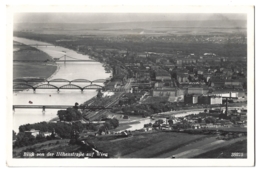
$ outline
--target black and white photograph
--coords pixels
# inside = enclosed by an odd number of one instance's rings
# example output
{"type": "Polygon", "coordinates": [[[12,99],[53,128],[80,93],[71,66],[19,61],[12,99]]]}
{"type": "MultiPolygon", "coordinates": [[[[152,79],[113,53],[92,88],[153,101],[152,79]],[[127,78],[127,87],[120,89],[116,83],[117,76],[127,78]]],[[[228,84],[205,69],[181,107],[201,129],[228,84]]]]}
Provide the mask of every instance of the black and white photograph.
{"type": "MultiPolygon", "coordinates": [[[[198,8],[186,6],[182,6],[182,11],[160,8],[160,12],[151,10],[116,11],[88,10],[63,11],[56,9],[35,11],[36,9],[17,7],[10,13],[9,55],[7,56],[11,70],[8,76],[10,95],[8,108],[9,116],[9,128],[7,132],[11,138],[10,143],[9,157],[13,161],[23,162],[34,161],[36,166],[39,160],[69,161],[86,162],[101,159],[95,166],[102,166],[102,161],[144,159],[148,166],[151,161],[168,160],[167,165],[173,165],[179,161],[190,160],[194,163],[204,160],[226,161],[231,165],[248,162],[254,158],[254,51],[253,6],[229,7],[219,10],[213,7],[202,6],[198,8]]],[[[200,162],[201,166],[208,164],[200,162]]]]}

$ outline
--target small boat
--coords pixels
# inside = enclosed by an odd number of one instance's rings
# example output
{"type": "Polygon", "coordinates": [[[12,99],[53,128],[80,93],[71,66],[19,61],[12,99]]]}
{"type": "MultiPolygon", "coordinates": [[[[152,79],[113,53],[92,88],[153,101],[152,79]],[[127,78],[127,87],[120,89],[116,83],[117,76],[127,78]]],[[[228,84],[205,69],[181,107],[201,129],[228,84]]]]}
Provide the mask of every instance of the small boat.
{"type": "Polygon", "coordinates": [[[29,104],[33,104],[33,102],[31,101],[29,101],[29,104]]]}

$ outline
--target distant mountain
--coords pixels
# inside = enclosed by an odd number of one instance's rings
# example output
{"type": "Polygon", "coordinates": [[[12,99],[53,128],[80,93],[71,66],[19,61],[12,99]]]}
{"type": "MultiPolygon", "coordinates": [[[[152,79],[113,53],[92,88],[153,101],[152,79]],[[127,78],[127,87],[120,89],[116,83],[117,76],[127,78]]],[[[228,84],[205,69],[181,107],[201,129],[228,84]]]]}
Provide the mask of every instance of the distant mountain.
{"type": "Polygon", "coordinates": [[[126,29],[149,29],[153,28],[154,29],[177,27],[185,27],[206,28],[246,28],[247,26],[247,21],[243,20],[207,20],[205,21],[157,21],[149,22],[151,21],[141,22],[128,22],[106,23],[81,24],[77,23],[24,23],[20,23],[14,24],[14,30],[18,31],[21,30],[55,30],[78,30],[82,29],[99,30],[105,30],[126,29]]]}

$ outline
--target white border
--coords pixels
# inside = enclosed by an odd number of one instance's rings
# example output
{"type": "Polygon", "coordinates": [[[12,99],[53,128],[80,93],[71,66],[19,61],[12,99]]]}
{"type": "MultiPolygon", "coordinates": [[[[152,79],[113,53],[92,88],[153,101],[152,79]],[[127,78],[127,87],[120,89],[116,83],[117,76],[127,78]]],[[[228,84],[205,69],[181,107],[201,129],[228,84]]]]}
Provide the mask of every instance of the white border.
{"type": "Polygon", "coordinates": [[[140,6],[123,6],[119,5],[115,6],[49,6],[29,6],[25,5],[23,6],[9,6],[7,9],[7,45],[8,45],[7,52],[7,71],[8,75],[6,76],[7,80],[7,120],[8,124],[7,133],[7,165],[10,166],[96,166],[151,166],[206,166],[253,166],[254,164],[254,109],[254,6],[220,6],[222,5],[214,6],[140,6]],[[119,12],[140,13],[215,13],[247,13],[248,28],[248,87],[248,130],[248,159],[171,159],[120,159],[118,162],[118,159],[41,159],[12,159],[12,139],[11,141],[12,135],[11,131],[12,127],[12,89],[9,87],[12,87],[12,28],[12,16],[14,12],[66,12],[108,12],[115,13],[119,12]]]}

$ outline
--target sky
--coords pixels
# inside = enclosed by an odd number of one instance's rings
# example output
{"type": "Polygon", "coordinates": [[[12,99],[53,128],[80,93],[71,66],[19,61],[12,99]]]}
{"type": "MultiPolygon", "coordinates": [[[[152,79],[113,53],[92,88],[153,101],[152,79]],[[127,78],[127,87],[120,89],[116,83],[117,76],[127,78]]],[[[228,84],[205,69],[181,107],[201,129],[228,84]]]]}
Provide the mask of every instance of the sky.
{"type": "Polygon", "coordinates": [[[104,23],[127,22],[131,22],[154,21],[192,21],[215,20],[246,20],[246,14],[222,14],[224,13],[219,14],[215,13],[216,14],[200,14],[196,13],[192,14],[191,13],[187,14],[183,13],[161,14],[148,13],[144,14],[144,13],[140,14],[136,13],[16,13],[14,16],[14,23],[104,23]]]}

